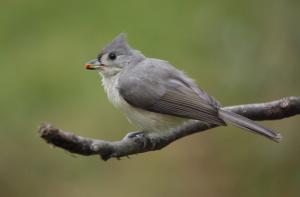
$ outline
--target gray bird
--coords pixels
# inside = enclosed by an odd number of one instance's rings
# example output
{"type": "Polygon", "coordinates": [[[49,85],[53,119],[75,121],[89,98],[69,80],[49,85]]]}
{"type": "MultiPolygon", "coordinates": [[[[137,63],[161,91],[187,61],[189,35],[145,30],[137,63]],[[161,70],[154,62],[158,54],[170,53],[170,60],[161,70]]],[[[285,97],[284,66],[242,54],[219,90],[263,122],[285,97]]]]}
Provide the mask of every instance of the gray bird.
{"type": "MultiPolygon", "coordinates": [[[[221,109],[219,102],[197,86],[195,82],[179,70],[166,61],[147,57],[143,55],[140,51],[134,49],[128,45],[125,34],[120,34],[109,44],[101,51],[97,58],[86,63],[86,69],[95,70],[102,76],[102,83],[107,94],[109,100],[114,106],[122,111],[130,122],[140,128],[142,132],[170,132],[174,129],[182,126],[192,120],[198,120],[204,123],[224,126],[230,124],[266,137],[277,142],[281,139],[281,135],[270,129],[260,125],[249,119],[238,114],[221,109]]],[[[131,138],[141,134],[141,132],[133,132],[126,135],[125,138],[131,138]]]]}

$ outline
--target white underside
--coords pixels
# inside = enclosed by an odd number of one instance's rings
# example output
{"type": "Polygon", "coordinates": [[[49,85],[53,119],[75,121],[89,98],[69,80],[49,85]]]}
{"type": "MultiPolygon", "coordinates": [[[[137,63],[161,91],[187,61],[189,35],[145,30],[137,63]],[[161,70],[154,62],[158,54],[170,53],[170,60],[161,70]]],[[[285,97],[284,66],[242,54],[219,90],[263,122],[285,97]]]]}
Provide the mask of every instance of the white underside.
{"type": "Polygon", "coordinates": [[[130,106],[122,97],[119,93],[118,84],[119,74],[110,77],[106,77],[102,76],[102,83],[107,94],[109,100],[114,106],[122,111],[130,122],[137,127],[143,131],[150,132],[166,132],[171,130],[183,124],[187,119],[180,118],[168,115],[151,112],[141,109],[130,106]]]}

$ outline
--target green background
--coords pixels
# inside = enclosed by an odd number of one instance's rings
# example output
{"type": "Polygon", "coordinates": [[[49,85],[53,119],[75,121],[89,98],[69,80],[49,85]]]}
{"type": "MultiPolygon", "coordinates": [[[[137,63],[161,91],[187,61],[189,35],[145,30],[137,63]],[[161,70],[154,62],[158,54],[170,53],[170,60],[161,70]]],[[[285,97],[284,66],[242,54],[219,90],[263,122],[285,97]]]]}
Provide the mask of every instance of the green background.
{"type": "Polygon", "coordinates": [[[262,123],[281,132],[285,140],[278,144],[232,127],[218,128],[184,138],[159,151],[133,156],[129,159],[102,161],[96,156],[88,157],[73,155],[58,148],[53,149],[40,139],[36,131],[39,124],[44,121],[50,122],[63,129],[84,136],[110,140],[121,139],[127,132],[135,129],[108,101],[96,73],[87,71],[82,67],[85,62],[96,57],[99,50],[121,32],[127,32],[130,44],[148,56],[167,60],[183,70],[225,106],[246,103],[264,102],[278,99],[285,96],[300,95],[300,8],[300,0],[256,0],[250,1],[232,0],[222,1],[194,0],[180,1],[142,0],[118,1],[114,0],[98,1],[77,1],[9,0],[1,1],[0,14],[0,184],[0,196],[39,196],[43,197],[62,196],[80,197],[85,196],[146,196],[226,196],[270,196],[275,197],[300,195],[300,128],[299,117],[262,123]]]}

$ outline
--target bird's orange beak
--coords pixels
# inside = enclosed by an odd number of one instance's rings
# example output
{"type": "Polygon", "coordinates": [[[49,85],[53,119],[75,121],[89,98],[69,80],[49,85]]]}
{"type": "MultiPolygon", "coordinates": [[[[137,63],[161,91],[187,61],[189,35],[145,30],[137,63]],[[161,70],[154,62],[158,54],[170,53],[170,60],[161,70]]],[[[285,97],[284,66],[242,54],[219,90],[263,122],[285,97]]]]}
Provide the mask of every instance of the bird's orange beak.
{"type": "Polygon", "coordinates": [[[94,60],[92,60],[88,62],[84,65],[85,69],[91,70],[95,70],[101,68],[101,63],[96,59],[94,60]]]}
{"type": "Polygon", "coordinates": [[[92,70],[94,70],[93,65],[91,64],[86,64],[84,65],[85,69],[92,70]]]}

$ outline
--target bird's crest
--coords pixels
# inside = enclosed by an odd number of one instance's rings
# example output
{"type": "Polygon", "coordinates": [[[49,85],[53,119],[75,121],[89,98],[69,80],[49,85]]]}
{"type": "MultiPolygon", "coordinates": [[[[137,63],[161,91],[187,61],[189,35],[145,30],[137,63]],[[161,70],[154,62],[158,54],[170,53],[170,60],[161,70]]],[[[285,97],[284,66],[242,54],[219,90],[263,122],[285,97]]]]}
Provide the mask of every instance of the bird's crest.
{"type": "Polygon", "coordinates": [[[130,55],[131,53],[131,49],[127,42],[126,36],[127,37],[125,33],[121,33],[110,43],[102,50],[102,53],[116,52],[117,53],[126,55],[130,55]]]}

